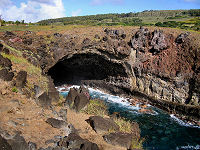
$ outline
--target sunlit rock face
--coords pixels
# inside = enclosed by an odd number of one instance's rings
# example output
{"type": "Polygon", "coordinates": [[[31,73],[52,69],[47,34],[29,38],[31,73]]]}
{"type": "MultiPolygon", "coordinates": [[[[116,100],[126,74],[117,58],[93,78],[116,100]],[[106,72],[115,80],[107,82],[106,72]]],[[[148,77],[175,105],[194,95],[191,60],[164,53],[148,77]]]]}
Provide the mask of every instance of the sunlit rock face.
{"type": "MultiPolygon", "coordinates": [[[[54,80],[55,84],[61,84],[65,83],[72,84],[85,84],[105,89],[115,94],[123,94],[121,93],[129,94],[131,93],[145,96],[154,100],[162,107],[160,103],[167,103],[166,109],[169,109],[170,105],[176,104],[199,105],[199,90],[197,86],[199,82],[197,76],[199,76],[198,63],[199,57],[195,49],[191,50],[190,43],[189,34],[186,34],[175,37],[171,34],[167,34],[160,30],[150,31],[147,29],[142,28],[132,35],[130,40],[127,40],[124,32],[118,32],[114,30],[106,30],[105,35],[100,41],[96,42],[92,41],[89,39],[84,39],[81,45],[77,45],[76,52],[66,51],[60,57],[60,59],[56,57],[56,62],[47,69],[48,73],[54,80]]],[[[179,111],[189,113],[187,109],[181,107],[179,111]]],[[[194,114],[200,116],[197,108],[194,114]]]]}
{"type": "MultiPolygon", "coordinates": [[[[99,87],[107,90],[115,94],[123,94],[140,95],[151,99],[155,105],[163,103],[163,107],[170,110],[175,108],[169,108],[169,104],[171,106],[177,104],[181,105],[185,107],[190,106],[199,106],[200,102],[200,54],[198,51],[198,47],[193,44],[194,38],[187,33],[180,34],[170,33],[167,31],[153,30],[142,28],[135,30],[125,28],[117,29],[96,30],[93,28],[88,28],[85,33],[77,32],[60,34],[56,33],[51,35],[43,36],[32,33],[22,35],[22,37],[18,36],[22,39],[21,44],[10,41],[12,42],[8,43],[12,46],[22,50],[23,56],[35,65],[39,66],[43,69],[43,73],[50,75],[54,79],[54,83],[58,85],[63,83],[72,84],[86,84],[95,87],[99,87]],[[32,42],[27,43],[22,40],[32,39],[32,42]],[[30,51],[34,51],[34,53],[30,55],[30,51]]],[[[2,37],[5,41],[9,41],[9,38],[14,39],[16,35],[2,37]]],[[[181,108],[180,112],[185,112],[186,109],[181,108]]],[[[188,115],[193,112],[187,111],[188,115]]],[[[200,112],[194,111],[198,114],[200,112]]]]}

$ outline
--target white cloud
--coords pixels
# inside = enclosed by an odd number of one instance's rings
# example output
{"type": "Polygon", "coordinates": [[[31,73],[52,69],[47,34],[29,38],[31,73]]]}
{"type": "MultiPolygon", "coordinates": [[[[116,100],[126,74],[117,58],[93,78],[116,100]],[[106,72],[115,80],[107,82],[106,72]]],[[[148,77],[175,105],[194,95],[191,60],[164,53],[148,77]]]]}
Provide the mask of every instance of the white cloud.
{"type": "Polygon", "coordinates": [[[72,11],[71,16],[78,16],[82,11],[83,10],[79,9],[75,11],[72,11]]]}
{"type": "MultiPolygon", "coordinates": [[[[14,21],[19,20],[25,20],[25,22],[34,22],[39,21],[43,19],[47,19],[63,17],[65,16],[65,10],[63,5],[62,0],[53,0],[49,2],[48,0],[30,0],[27,2],[22,2],[19,7],[16,6],[11,3],[4,8],[5,7],[1,7],[0,10],[0,12],[5,20],[10,20],[14,21]]],[[[7,1],[5,0],[0,0],[0,5],[2,1],[7,1]]]]}

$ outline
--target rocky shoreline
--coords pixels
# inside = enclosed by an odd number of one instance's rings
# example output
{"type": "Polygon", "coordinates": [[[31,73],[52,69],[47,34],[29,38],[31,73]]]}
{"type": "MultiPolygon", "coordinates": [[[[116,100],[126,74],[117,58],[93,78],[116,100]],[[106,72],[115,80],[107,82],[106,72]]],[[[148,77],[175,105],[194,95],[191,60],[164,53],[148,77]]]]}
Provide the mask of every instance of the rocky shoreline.
{"type": "MultiPolygon", "coordinates": [[[[82,33],[75,31],[70,31],[63,33],[56,33],[49,35],[40,35],[30,31],[13,33],[11,32],[0,33],[0,53],[0,75],[1,83],[7,86],[1,87],[2,113],[6,114],[2,119],[3,122],[14,113],[16,115],[21,111],[25,114],[26,107],[31,109],[26,100],[34,100],[32,105],[40,111],[43,118],[44,126],[50,128],[45,124],[49,124],[52,128],[66,126],[66,123],[59,120],[54,120],[57,115],[65,112],[60,110],[58,112],[52,109],[52,104],[63,105],[60,101],[59,92],[56,90],[55,85],[70,84],[84,84],[95,88],[99,88],[116,95],[133,98],[133,104],[137,103],[137,99],[141,99],[144,103],[142,112],[145,112],[146,102],[156,106],[164,110],[174,114],[183,119],[199,125],[200,113],[200,91],[199,87],[200,83],[200,54],[198,51],[199,47],[194,42],[194,37],[188,33],[175,34],[160,30],[154,30],[140,27],[140,29],[125,28],[115,29],[108,28],[104,30],[100,29],[90,28],[82,33]],[[3,107],[7,100],[12,101],[12,94],[23,100],[16,109],[7,110],[3,107]],[[50,119],[43,116],[43,111],[46,111],[50,119]],[[53,112],[48,114],[48,110],[53,112]]],[[[0,140],[4,144],[3,147],[13,148],[19,141],[23,143],[26,150],[28,146],[34,148],[35,143],[27,143],[18,132],[10,136],[4,129],[1,132],[0,140]]],[[[60,147],[68,145],[69,140],[78,139],[79,146],[83,147],[79,144],[83,142],[86,146],[98,148],[95,144],[73,134],[67,138],[60,139],[60,147]]],[[[72,104],[77,104],[73,107],[78,113],[89,101],[86,96],[82,92],[72,104]]],[[[18,127],[21,124],[16,121],[10,122],[10,126],[18,127]]],[[[112,136],[127,136],[120,133],[112,136]]],[[[105,137],[108,142],[111,135],[105,137]]],[[[19,127],[26,128],[22,126],[19,127]]]]}

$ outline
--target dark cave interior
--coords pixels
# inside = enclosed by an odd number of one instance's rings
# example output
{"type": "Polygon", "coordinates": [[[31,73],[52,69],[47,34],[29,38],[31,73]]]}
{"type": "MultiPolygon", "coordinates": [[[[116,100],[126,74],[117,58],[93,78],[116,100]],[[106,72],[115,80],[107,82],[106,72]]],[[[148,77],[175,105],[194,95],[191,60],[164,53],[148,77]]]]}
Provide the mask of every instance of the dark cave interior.
{"type": "Polygon", "coordinates": [[[104,58],[103,56],[95,54],[77,54],[68,59],[63,59],[57,63],[51,68],[49,69],[48,73],[52,78],[54,81],[55,86],[59,86],[63,84],[78,85],[82,84],[83,81],[90,80],[102,80],[106,79],[111,76],[114,77],[119,77],[117,76],[123,77],[127,77],[127,75],[125,69],[122,64],[116,63],[114,63],[104,58]]]}

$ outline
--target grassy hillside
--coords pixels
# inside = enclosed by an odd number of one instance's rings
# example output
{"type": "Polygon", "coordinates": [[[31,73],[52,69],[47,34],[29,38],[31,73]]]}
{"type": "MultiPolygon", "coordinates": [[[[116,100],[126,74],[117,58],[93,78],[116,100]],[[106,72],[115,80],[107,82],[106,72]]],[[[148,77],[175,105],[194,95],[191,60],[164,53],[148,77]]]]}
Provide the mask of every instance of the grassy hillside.
{"type": "Polygon", "coordinates": [[[142,12],[135,13],[129,12],[131,13],[113,14],[102,14],[86,16],[68,17],[53,19],[43,20],[38,22],[37,24],[42,25],[92,25],[97,26],[101,25],[110,26],[120,25],[127,26],[135,26],[150,25],[150,26],[154,25],[164,27],[176,27],[180,28],[185,29],[199,30],[199,20],[198,16],[200,16],[200,9],[197,9],[193,10],[146,10],[142,12]],[[192,23],[191,25],[190,21],[194,18],[195,18],[192,23]]]}

